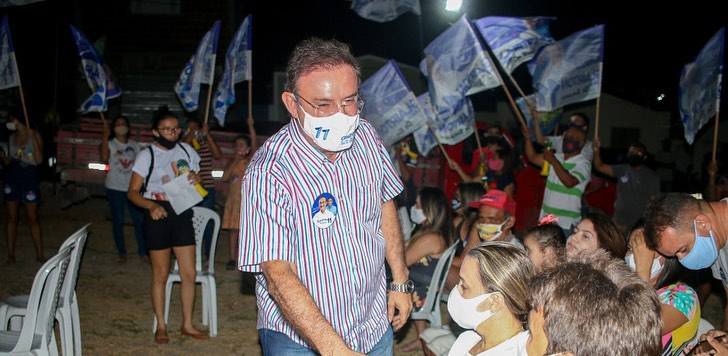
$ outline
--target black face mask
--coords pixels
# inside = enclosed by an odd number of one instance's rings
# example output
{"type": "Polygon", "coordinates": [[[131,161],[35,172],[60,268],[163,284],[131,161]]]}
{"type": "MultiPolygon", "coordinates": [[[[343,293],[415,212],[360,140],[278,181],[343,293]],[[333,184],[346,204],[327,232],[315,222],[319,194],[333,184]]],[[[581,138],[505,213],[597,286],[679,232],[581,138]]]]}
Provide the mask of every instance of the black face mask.
{"type": "Polygon", "coordinates": [[[645,161],[646,157],[645,157],[641,155],[632,154],[628,154],[626,157],[629,165],[634,167],[642,165],[645,161]]]}
{"type": "Polygon", "coordinates": [[[573,154],[578,152],[580,148],[580,144],[579,141],[571,139],[567,137],[564,137],[563,140],[562,147],[562,151],[566,154],[573,154]]]}
{"type": "Polygon", "coordinates": [[[499,137],[495,136],[486,136],[485,140],[485,144],[488,145],[495,145],[499,143],[499,137]]]}
{"type": "Polygon", "coordinates": [[[169,150],[174,148],[179,140],[179,137],[177,140],[173,141],[168,140],[162,136],[160,135],[161,136],[156,136],[155,139],[161,146],[169,150]]]}

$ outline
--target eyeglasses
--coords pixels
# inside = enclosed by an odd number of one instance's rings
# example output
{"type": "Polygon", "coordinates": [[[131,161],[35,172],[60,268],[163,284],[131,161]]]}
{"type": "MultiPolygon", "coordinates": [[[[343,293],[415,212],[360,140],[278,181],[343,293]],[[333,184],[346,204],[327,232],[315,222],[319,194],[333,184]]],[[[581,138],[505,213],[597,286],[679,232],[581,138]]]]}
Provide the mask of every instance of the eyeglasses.
{"type": "Polygon", "coordinates": [[[182,128],[178,127],[167,127],[161,128],[161,127],[156,130],[160,132],[171,133],[180,132],[182,128]]]}
{"type": "Polygon", "coordinates": [[[361,112],[364,105],[364,102],[360,95],[357,94],[344,100],[340,103],[327,102],[321,103],[317,105],[312,103],[301,96],[297,94],[294,94],[295,98],[300,99],[315,109],[314,117],[324,117],[333,115],[340,111],[349,116],[353,116],[361,112]]]}

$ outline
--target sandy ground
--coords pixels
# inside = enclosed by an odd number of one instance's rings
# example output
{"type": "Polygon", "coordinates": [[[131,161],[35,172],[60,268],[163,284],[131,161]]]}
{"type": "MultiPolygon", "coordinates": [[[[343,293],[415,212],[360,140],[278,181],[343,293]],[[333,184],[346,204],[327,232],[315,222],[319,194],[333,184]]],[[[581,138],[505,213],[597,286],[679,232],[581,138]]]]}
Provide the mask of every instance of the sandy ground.
{"type": "MultiPolygon", "coordinates": [[[[117,256],[113,241],[111,223],[106,217],[108,208],[105,200],[96,198],[62,211],[46,193],[45,203],[40,207],[45,256],[51,257],[66,237],[88,222],[92,224],[80,271],[77,287],[81,319],[83,351],[86,355],[261,355],[256,328],[256,305],[250,277],[240,272],[224,270],[228,255],[227,232],[221,233],[215,260],[218,298],[218,336],[207,341],[197,341],[183,336],[178,332],[181,325],[181,313],[178,284],[173,289],[169,326],[170,343],[166,345],[154,344],[152,329],[153,317],[150,297],[151,267],[138,259],[132,226],[126,226],[125,231],[129,262],[124,265],[117,264],[117,256]]],[[[0,219],[3,231],[0,243],[0,298],[28,293],[34,276],[41,264],[36,262],[29,230],[22,214],[16,246],[17,265],[5,265],[7,247],[5,232],[6,206],[0,207],[0,219]]],[[[198,287],[193,324],[207,332],[207,327],[201,324],[200,292],[198,287]]],[[[414,327],[397,336],[409,341],[415,337],[414,327]]],[[[394,353],[400,355],[416,355],[416,353],[394,353]]]]}

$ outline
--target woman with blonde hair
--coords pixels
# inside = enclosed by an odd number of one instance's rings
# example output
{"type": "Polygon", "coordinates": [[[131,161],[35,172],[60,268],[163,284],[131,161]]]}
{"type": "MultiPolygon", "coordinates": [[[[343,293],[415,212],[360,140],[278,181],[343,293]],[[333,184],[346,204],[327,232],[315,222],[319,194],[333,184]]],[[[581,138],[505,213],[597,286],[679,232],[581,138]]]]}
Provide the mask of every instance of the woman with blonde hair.
{"type": "Polygon", "coordinates": [[[471,356],[526,355],[525,347],[529,335],[526,329],[528,313],[530,309],[528,283],[533,271],[531,262],[523,251],[511,243],[500,241],[484,243],[472,249],[464,259],[460,272],[460,280],[456,288],[451,291],[448,302],[448,310],[453,320],[459,325],[468,330],[459,336],[449,352],[449,356],[471,356]]]}

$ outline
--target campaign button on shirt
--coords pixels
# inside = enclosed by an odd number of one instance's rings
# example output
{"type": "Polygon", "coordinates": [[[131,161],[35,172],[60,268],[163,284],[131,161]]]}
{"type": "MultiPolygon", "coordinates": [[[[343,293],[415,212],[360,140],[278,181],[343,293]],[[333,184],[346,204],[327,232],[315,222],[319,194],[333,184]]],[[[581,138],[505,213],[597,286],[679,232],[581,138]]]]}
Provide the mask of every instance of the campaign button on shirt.
{"type": "Polygon", "coordinates": [[[314,201],[312,207],[312,216],[314,224],[318,227],[324,229],[329,227],[332,225],[338,214],[338,206],[335,199],[331,193],[321,193],[314,201]]]}

